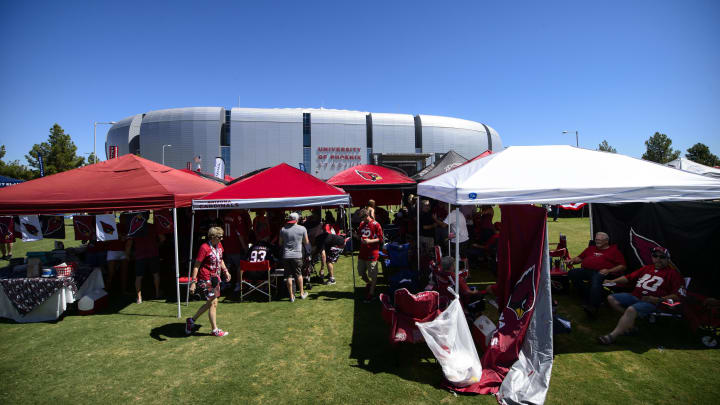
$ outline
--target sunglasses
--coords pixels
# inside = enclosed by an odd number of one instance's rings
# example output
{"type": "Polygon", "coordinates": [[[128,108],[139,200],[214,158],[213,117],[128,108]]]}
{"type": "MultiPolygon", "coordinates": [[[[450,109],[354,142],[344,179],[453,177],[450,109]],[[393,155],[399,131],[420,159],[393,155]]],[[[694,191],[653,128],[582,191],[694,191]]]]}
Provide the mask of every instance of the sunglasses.
{"type": "Polygon", "coordinates": [[[667,259],[667,256],[666,255],[658,254],[653,253],[652,256],[654,258],[667,259]]]}
{"type": "Polygon", "coordinates": [[[213,236],[213,238],[218,238],[216,239],[222,240],[223,238],[223,236],[213,236]]]}

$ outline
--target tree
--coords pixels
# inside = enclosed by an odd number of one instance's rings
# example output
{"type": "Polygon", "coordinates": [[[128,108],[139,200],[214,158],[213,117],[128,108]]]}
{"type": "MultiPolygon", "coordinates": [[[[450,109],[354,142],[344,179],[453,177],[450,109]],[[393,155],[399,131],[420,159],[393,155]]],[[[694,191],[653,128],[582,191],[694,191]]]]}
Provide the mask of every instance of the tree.
{"type": "Polygon", "coordinates": [[[6,149],[5,145],[0,145],[0,175],[23,180],[30,180],[34,178],[34,173],[25,166],[20,164],[21,163],[17,160],[7,163],[2,160],[6,153],[6,149]]]}
{"type": "Polygon", "coordinates": [[[88,155],[87,162],[84,164],[87,165],[93,164],[98,162],[94,153],[92,152],[88,155]]]}
{"type": "Polygon", "coordinates": [[[601,144],[598,145],[598,149],[596,150],[603,151],[613,153],[617,153],[617,150],[608,143],[607,140],[603,140],[601,144]]]}
{"type": "Polygon", "coordinates": [[[645,142],[646,148],[646,152],[642,155],[642,159],[664,164],[665,164],[676,159],[680,156],[680,151],[671,148],[672,140],[667,135],[657,132],[645,142]]]}
{"type": "Polygon", "coordinates": [[[82,166],[85,160],[84,157],[76,155],[77,148],[71,139],[70,135],[65,133],[61,126],[55,123],[49,131],[48,141],[33,146],[29,154],[25,155],[30,167],[35,168],[38,175],[40,167],[38,159],[38,155],[43,155],[44,171],[45,175],[49,175],[62,172],[82,166]]]}
{"type": "Polygon", "coordinates": [[[717,156],[711,153],[709,147],[702,143],[697,143],[687,150],[686,157],[691,160],[697,163],[712,167],[715,166],[720,166],[720,158],[717,156]]]}

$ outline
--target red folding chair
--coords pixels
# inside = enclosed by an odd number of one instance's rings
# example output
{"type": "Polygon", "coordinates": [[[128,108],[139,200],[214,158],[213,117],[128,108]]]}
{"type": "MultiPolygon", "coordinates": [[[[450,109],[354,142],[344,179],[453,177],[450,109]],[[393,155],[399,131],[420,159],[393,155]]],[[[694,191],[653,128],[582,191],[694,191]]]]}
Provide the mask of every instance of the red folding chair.
{"type": "Polygon", "coordinates": [[[412,294],[407,289],[403,288],[395,291],[394,299],[395,305],[391,304],[388,296],[384,294],[379,295],[382,305],[382,316],[385,321],[390,327],[389,340],[393,345],[401,342],[414,343],[424,342],[424,338],[415,324],[417,322],[427,322],[435,319],[440,312],[439,307],[439,294],[435,291],[427,291],[416,294],[412,294]]]}
{"type": "Polygon", "coordinates": [[[252,262],[241,260],[239,265],[240,269],[240,280],[241,284],[240,297],[241,302],[246,295],[256,291],[267,296],[269,302],[271,301],[270,262],[266,260],[259,262],[252,262]],[[246,273],[254,273],[258,275],[258,277],[245,278],[246,273]],[[249,288],[246,292],[242,290],[245,285],[249,288]],[[267,292],[264,291],[263,287],[267,285],[267,292]],[[261,278],[260,275],[266,276],[261,278]]]}

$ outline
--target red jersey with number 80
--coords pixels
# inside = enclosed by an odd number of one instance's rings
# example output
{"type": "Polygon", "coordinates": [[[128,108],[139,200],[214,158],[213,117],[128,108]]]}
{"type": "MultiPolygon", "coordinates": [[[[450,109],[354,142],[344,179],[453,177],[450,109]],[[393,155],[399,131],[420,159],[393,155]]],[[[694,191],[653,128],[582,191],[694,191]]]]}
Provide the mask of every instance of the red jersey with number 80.
{"type": "Polygon", "coordinates": [[[647,265],[626,276],[630,282],[637,282],[632,294],[638,298],[645,296],[662,297],[672,294],[680,294],[680,289],[684,287],[684,280],[678,271],[669,267],[661,269],[655,269],[654,265],[647,265]]]}
{"type": "Polygon", "coordinates": [[[383,232],[379,223],[373,220],[369,222],[362,222],[358,229],[358,234],[361,240],[364,239],[379,239],[379,242],[371,243],[367,244],[361,243],[359,251],[359,258],[364,260],[377,261],[379,256],[379,251],[380,245],[383,239],[383,232]]]}

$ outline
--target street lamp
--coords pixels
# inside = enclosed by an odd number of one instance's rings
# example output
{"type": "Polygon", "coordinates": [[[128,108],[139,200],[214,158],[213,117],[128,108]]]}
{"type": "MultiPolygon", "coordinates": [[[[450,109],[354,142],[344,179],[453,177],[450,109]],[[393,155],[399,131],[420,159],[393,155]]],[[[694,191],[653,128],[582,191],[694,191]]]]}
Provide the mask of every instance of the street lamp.
{"type": "MultiPolygon", "coordinates": [[[[579,147],[578,133],[577,129],[575,132],[576,138],[576,147],[579,147]]],[[[564,134],[567,134],[568,132],[569,131],[565,130],[561,132],[564,134]]]]}
{"type": "Polygon", "coordinates": [[[95,164],[98,160],[96,152],[96,129],[98,124],[102,124],[113,125],[117,123],[114,121],[110,121],[108,122],[94,122],[94,136],[93,151],[95,162],[95,164]]]}
{"type": "Polygon", "coordinates": [[[165,165],[165,148],[168,147],[172,147],[172,145],[171,144],[167,144],[162,146],[162,164],[165,165]]]}

